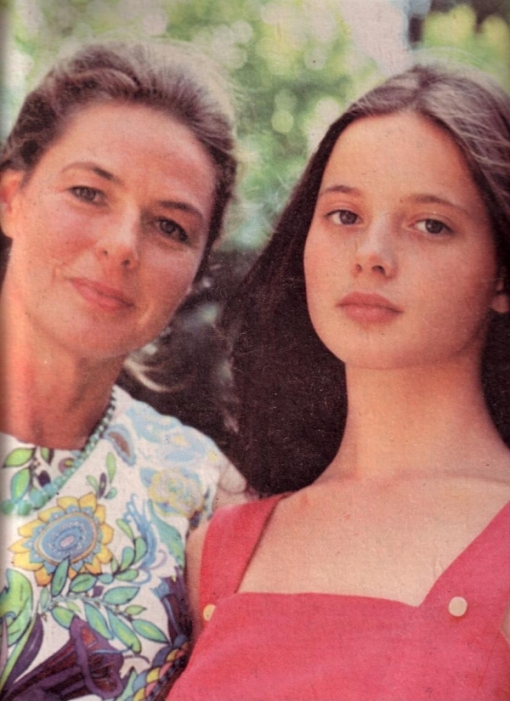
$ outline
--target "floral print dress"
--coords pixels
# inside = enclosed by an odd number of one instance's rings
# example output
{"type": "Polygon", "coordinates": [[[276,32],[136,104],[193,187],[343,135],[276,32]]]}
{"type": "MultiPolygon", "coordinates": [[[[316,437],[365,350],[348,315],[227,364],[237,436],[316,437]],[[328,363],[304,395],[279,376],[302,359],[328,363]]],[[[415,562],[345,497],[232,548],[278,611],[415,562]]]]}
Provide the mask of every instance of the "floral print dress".
{"type": "Polygon", "coordinates": [[[139,701],[163,696],[185,663],[190,630],[186,596],[183,581],[184,545],[188,530],[210,515],[217,483],[226,461],[213,442],[196,430],[182,425],[177,419],[161,415],[116,387],[110,419],[89,454],[35,447],[4,435],[0,437],[1,534],[0,625],[0,700],[5,701],[64,701],[69,699],[139,701]]]}

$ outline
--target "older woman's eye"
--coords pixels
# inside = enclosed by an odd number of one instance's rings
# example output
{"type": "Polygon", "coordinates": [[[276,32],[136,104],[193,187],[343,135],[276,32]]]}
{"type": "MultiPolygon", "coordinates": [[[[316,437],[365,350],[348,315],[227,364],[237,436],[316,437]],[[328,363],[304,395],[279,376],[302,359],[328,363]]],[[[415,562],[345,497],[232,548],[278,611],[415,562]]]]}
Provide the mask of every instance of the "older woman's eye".
{"type": "Polygon", "coordinates": [[[160,219],[158,222],[159,230],[167,237],[175,240],[181,243],[189,243],[190,239],[186,231],[178,224],[174,221],[169,219],[160,219]]]}
{"type": "Polygon", "coordinates": [[[101,191],[91,187],[85,186],[75,186],[70,188],[70,190],[75,197],[80,200],[87,202],[93,203],[97,203],[100,199],[102,195],[101,191]]]}
{"type": "Polygon", "coordinates": [[[447,234],[452,233],[452,230],[443,222],[439,220],[431,218],[428,218],[418,222],[417,227],[419,230],[429,234],[436,235],[447,234]]]}
{"type": "Polygon", "coordinates": [[[334,211],[330,215],[331,219],[336,223],[349,226],[354,224],[358,222],[358,215],[351,211],[346,209],[343,209],[334,211]]]}

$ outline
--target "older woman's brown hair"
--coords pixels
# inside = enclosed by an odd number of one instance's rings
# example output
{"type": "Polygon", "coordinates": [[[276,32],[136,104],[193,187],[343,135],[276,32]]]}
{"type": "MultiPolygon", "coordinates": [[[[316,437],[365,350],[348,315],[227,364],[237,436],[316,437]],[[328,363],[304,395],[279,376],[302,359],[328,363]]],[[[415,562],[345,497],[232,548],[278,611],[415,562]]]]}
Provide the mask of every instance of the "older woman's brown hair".
{"type": "MultiPolygon", "coordinates": [[[[207,244],[199,274],[203,272],[211,246],[221,233],[225,209],[232,196],[236,173],[236,160],[234,152],[233,113],[222,78],[191,49],[180,44],[156,45],[111,43],[87,45],[72,56],[57,63],[34,90],[26,97],[18,117],[0,155],[0,172],[7,169],[25,171],[28,178],[43,154],[64,131],[72,115],[86,105],[113,102],[142,105],[162,112],[184,124],[205,148],[216,168],[216,191],[207,244]]],[[[2,249],[5,266],[5,254],[9,247],[9,240],[2,236],[2,249]]]]}

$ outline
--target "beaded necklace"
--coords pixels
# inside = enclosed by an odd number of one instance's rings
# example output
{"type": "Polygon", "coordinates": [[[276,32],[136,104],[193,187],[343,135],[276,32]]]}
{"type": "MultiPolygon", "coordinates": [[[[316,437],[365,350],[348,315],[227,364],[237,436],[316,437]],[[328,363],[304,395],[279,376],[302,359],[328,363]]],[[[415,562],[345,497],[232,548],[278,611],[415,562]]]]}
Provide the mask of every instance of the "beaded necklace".
{"type": "Polygon", "coordinates": [[[110,423],[116,407],[116,400],[114,390],[113,390],[107,407],[102,417],[93,430],[82,449],[71,451],[71,456],[66,462],[66,467],[63,473],[57,476],[40,488],[33,487],[28,490],[28,495],[17,499],[4,499],[0,505],[0,510],[5,513],[11,513],[16,509],[20,516],[26,516],[34,510],[42,508],[49,500],[53,498],[88,458],[107,429],[110,423]]]}

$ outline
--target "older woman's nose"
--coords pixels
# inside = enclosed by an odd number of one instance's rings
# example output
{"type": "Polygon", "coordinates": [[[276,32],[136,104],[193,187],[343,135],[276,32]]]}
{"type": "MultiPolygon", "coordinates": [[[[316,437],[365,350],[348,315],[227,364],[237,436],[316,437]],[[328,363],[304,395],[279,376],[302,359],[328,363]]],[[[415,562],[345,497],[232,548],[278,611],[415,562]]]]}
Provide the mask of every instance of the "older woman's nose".
{"type": "Polygon", "coordinates": [[[96,251],[100,257],[108,259],[108,262],[114,265],[129,269],[133,269],[138,265],[140,257],[140,242],[141,230],[139,218],[132,214],[117,218],[114,222],[110,221],[97,242],[96,251]]]}
{"type": "Polygon", "coordinates": [[[365,274],[374,274],[389,277],[394,276],[397,270],[397,263],[394,234],[390,221],[382,220],[368,225],[365,230],[359,233],[356,240],[356,247],[353,264],[353,271],[354,275],[365,274]]]}

